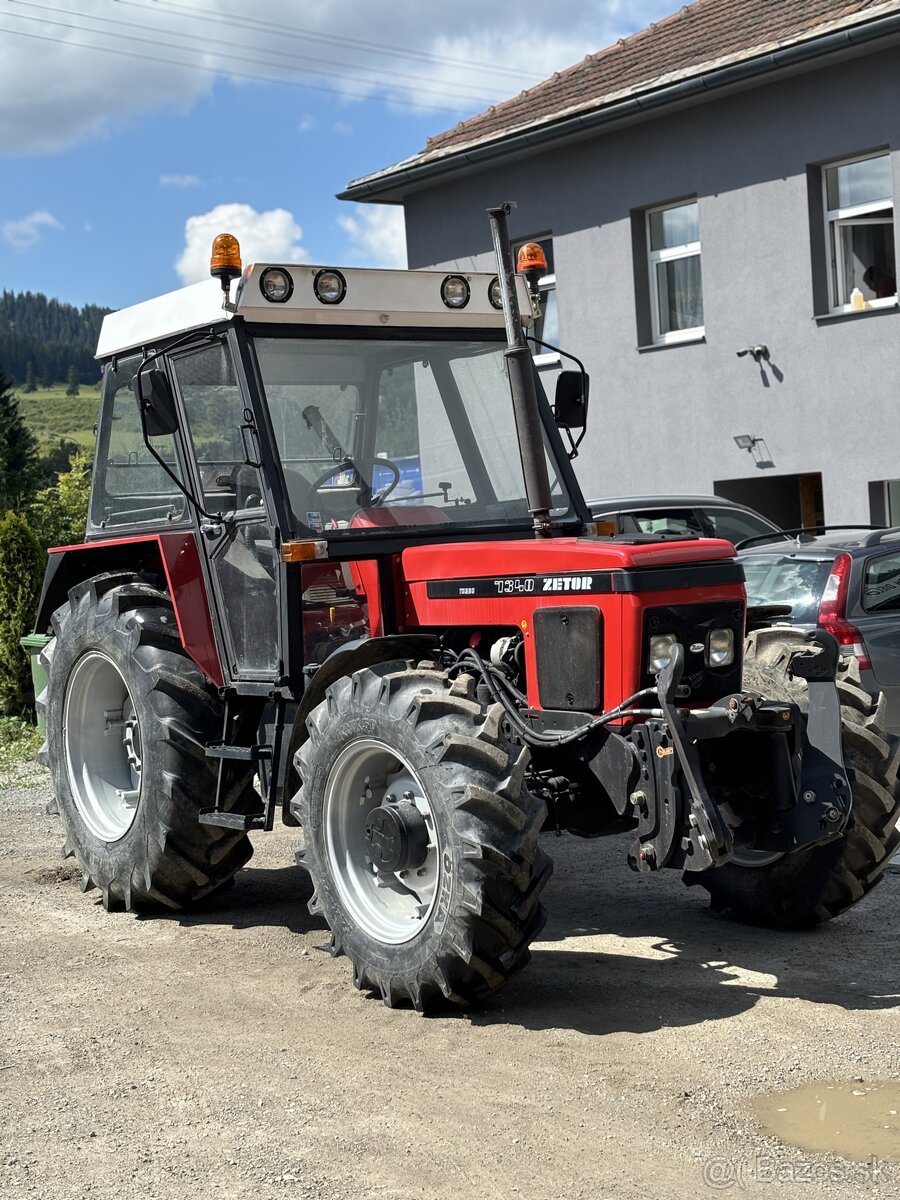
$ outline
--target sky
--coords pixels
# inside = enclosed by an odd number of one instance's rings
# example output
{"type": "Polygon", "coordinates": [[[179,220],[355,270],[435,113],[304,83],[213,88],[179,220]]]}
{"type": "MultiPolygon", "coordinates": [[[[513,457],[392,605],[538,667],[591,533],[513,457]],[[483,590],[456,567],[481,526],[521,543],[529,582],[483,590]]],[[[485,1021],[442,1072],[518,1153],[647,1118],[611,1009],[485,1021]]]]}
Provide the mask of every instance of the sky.
{"type": "Polygon", "coordinates": [[[438,4],[413,0],[259,0],[252,6],[240,0],[0,0],[0,291],[37,291],[70,303],[123,307],[206,277],[212,236],[227,229],[240,238],[244,261],[287,261],[350,266],[405,266],[402,211],[395,206],[349,204],[334,197],[349,181],[421,151],[427,138],[678,9],[675,0],[525,0],[499,7],[472,0],[438,4]]]}

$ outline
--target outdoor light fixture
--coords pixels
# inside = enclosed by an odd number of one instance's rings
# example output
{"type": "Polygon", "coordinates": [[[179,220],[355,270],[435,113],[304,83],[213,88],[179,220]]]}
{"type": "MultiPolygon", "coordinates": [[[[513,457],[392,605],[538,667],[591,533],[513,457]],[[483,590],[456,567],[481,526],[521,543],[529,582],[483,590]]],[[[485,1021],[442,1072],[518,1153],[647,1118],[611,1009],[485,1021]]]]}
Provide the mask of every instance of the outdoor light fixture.
{"type": "Polygon", "coordinates": [[[745,450],[752,453],[753,448],[763,439],[747,434],[735,435],[733,439],[738,448],[745,450]]]}
{"type": "Polygon", "coordinates": [[[757,365],[763,361],[769,362],[770,357],[770,352],[767,345],[761,343],[745,347],[735,352],[738,357],[750,356],[757,365]]]}
{"type": "Polygon", "coordinates": [[[773,469],[775,465],[769,456],[769,452],[764,437],[747,434],[733,435],[733,439],[737,447],[750,453],[753,458],[758,469],[773,469]],[[759,451],[756,447],[762,447],[759,451]]]}

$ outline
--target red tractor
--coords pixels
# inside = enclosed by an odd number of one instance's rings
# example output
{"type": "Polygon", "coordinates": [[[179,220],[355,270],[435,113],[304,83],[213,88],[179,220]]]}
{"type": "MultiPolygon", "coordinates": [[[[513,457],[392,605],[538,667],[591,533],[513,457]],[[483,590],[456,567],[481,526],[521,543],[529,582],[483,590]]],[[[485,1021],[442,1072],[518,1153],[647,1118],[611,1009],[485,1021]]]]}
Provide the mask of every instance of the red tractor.
{"type": "Polygon", "coordinates": [[[99,344],[105,375],[86,541],[51,553],[36,629],[47,633],[46,748],[69,854],[108,908],[181,907],[227,884],[252,854],[248,832],[272,829],[276,815],[304,832],[299,859],[313,880],[311,908],[331,926],[333,950],[351,958],[355,985],[418,1008],[483,1001],[522,967],[545,918],[540,897],[552,869],[539,834],[567,830],[587,838],[630,830],[629,866],[645,873],[676,867],[737,918],[782,927],[810,926],[840,914],[876,884],[898,839],[898,742],[881,730],[878,711],[830,634],[755,628],[732,545],[721,540],[596,535],[569,462],[588,411],[584,371],[562,372],[552,409],[537,381],[526,336],[537,302],[512,266],[504,207],[490,211],[498,274],[371,271],[277,264],[242,267],[234,238],[215,239],[211,280],[106,317],[99,344]]]}

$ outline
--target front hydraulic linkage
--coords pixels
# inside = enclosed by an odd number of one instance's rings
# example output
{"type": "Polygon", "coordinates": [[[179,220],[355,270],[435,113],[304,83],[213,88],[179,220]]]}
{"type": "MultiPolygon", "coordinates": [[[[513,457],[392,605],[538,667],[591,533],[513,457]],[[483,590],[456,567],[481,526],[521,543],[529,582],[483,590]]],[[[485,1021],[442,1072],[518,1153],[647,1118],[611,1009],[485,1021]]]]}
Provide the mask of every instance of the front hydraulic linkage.
{"type": "Polygon", "coordinates": [[[640,782],[630,796],[638,820],[637,837],[627,856],[632,869],[650,872],[666,865],[697,872],[729,861],[734,848],[734,832],[705,786],[696,742],[737,733],[768,735],[777,767],[772,779],[773,810],[777,810],[777,820],[759,834],[758,849],[788,852],[838,836],[845,830],[851,807],[851,793],[841,745],[840,707],[835,682],[839,652],[835,638],[820,629],[807,636],[819,653],[795,652],[789,671],[807,682],[808,712],[804,720],[796,704],[765,700],[752,693],[727,696],[705,710],[682,713],[672,703],[683,669],[683,647],[674,645],[667,665],[656,678],[661,716],[633,728],[631,737],[640,766],[640,782]]]}

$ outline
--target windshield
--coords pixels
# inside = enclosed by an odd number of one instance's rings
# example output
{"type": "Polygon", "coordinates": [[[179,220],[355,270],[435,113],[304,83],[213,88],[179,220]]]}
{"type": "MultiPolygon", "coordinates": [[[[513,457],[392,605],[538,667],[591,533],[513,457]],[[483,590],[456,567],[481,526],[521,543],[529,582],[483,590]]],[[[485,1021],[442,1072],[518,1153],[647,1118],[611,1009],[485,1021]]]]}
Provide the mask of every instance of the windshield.
{"type": "MultiPolygon", "coordinates": [[[[315,531],[460,523],[494,525],[530,521],[504,357],[505,341],[389,341],[377,339],[303,340],[292,337],[257,337],[254,345],[283,467],[289,500],[297,521],[315,531]]],[[[554,518],[574,515],[568,493],[559,478],[545,440],[554,518]]]]}
{"type": "Polygon", "coordinates": [[[750,606],[775,604],[791,606],[790,621],[800,624],[813,624],[817,623],[820,601],[831,570],[832,560],[799,559],[791,556],[746,554],[740,557],[745,571],[748,602],[750,606]]]}

